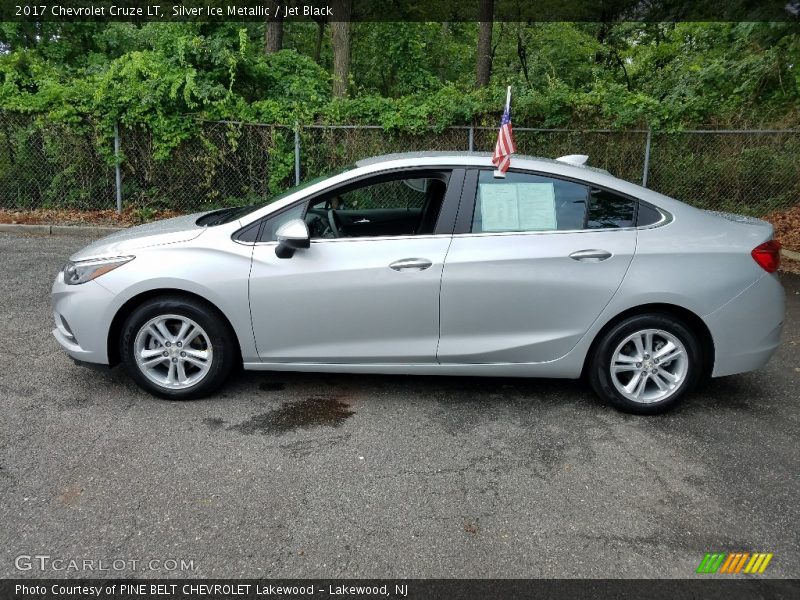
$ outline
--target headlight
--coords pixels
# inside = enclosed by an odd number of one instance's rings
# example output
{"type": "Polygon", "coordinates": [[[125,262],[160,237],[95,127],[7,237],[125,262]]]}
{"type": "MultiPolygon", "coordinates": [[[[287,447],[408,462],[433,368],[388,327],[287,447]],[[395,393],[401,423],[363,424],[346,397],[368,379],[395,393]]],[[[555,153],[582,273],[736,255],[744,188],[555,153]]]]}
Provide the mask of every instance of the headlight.
{"type": "Polygon", "coordinates": [[[64,282],[69,285],[75,285],[85,283],[113,270],[135,258],[134,256],[93,259],[80,261],[74,261],[67,262],[63,268],[64,282]]]}

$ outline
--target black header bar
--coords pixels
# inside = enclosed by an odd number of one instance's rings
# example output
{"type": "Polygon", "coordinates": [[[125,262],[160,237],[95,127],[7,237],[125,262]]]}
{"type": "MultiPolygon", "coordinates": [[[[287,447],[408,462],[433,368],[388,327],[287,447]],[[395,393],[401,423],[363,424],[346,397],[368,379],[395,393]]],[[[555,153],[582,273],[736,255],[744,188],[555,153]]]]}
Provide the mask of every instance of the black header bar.
{"type": "MultiPolygon", "coordinates": [[[[462,22],[479,21],[480,0],[143,0],[90,1],[82,0],[0,0],[0,20],[5,21],[220,21],[260,21],[279,18],[289,21],[373,21],[396,22],[405,21],[462,22]]],[[[609,22],[614,21],[651,22],[704,21],[800,21],[800,0],[494,0],[494,21],[529,22],[558,21],[581,22],[609,22]]]]}

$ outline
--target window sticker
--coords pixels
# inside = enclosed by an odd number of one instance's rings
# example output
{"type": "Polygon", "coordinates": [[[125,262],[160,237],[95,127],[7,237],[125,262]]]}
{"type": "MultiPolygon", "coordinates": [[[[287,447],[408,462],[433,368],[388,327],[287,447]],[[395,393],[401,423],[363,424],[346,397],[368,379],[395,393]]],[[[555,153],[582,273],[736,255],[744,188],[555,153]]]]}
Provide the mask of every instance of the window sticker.
{"type": "Polygon", "coordinates": [[[526,231],[553,230],[557,229],[555,194],[554,183],[517,183],[519,214],[519,229],[526,231]]]}
{"type": "Polygon", "coordinates": [[[555,189],[553,183],[488,183],[479,185],[481,206],[482,232],[502,231],[544,231],[557,229],[555,198],[555,189]]]}
{"type": "Polygon", "coordinates": [[[517,202],[517,193],[515,184],[480,184],[480,190],[482,230],[487,232],[517,230],[519,225],[519,218],[517,202]]]}

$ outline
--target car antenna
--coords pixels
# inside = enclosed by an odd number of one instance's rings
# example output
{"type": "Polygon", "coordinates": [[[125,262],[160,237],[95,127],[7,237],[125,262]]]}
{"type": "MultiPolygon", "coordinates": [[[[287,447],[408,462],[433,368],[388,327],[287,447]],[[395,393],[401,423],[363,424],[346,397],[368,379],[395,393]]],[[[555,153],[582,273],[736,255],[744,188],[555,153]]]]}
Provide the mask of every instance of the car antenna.
{"type": "Polygon", "coordinates": [[[567,155],[556,158],[555,160],[569,164],[577,166],[583,166],[587,163],[588,159],[588,155],[576,154],[567,155]]]}

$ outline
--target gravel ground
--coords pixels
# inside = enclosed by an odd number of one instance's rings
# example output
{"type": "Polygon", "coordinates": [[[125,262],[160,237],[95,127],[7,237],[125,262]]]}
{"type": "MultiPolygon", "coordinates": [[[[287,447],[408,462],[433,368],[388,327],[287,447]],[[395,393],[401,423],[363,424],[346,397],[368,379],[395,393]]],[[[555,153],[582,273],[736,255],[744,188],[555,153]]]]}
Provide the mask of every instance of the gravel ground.
{"type": "MultiPolygon", "coordinates": [[[[27,236],[0,233],[0,270],[5,284],[0,306],[0,437],[0,576],[87,576],[93,572],[15,570],[18,555],[49,555],[52,559],[193,561],[193,569],[182,575],[212,577],[690,577],[708,551],[764,551],[775,555],[764,577],[800,577],[800,491],[798,437],[800,430],[800,276],[784,274],[789,309],[782,347],[766,368],[759,372],[711,381],[671,414],[647,418],[621,414],[600,403],[582,383],[573,381],[240,373],[214,398],[191,403],[169,403],[138,390],[119,369],[101,373],[74,365],[52,339],[49,294],[52,279],[66,257],[90,239],[58,236],[27,236]]],[[[159,576],[182,574],[165,568],[153,572],[141,563],[121,570],[120,575],[159,576]]]]}

